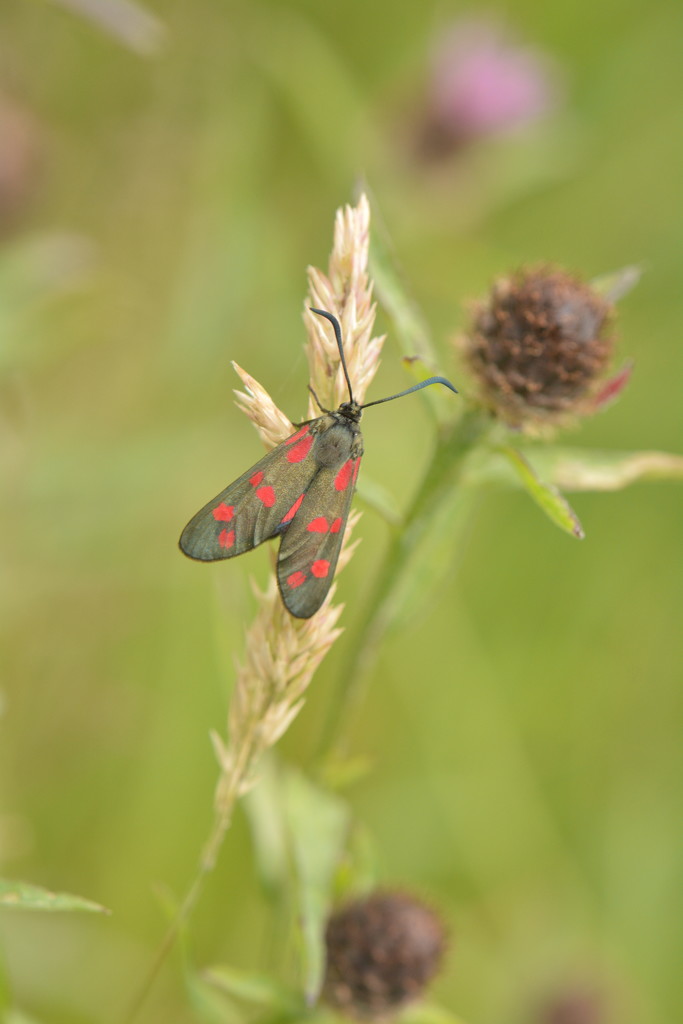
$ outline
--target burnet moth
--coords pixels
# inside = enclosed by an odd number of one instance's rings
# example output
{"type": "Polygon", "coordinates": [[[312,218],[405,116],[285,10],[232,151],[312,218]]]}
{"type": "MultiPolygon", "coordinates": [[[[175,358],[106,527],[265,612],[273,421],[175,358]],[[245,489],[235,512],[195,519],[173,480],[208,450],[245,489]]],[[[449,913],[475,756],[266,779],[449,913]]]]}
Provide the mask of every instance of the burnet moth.
{"type": "Polygon", "coordinates": [[[443,377],[433,376],[393,396],[360,405],[354,399],[344,355],[339,321],[331,313],[310,307],[313,312],[329,320],[333,327],[350,398],[335,411],[323,409],[313,391],[313,395],[323,415],[299,425],[298,430],[277,446],[201,509],[184,528],[179,543],[184,554],[199,561],[214,561],[239,555],[274,537],[281,537],[277,566],[278,585],[285,606],[292,616],[305,619],[315,614],[323,604],[332,583],[364,449],[359,423],[363,409],[398,398],[439,382],[457,394],[457,389],[443,377]]]}

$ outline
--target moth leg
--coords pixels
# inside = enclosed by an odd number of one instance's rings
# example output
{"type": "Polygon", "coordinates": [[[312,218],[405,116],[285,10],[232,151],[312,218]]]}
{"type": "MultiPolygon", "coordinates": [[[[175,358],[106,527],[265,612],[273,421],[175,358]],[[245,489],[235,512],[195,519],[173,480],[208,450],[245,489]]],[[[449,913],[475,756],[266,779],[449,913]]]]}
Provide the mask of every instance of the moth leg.
{"type": "Polygon", "coordinates": [[[308,389],[311,393],[315,401],[322,413],[330,414],[331,410],[324,408],[321,404],[315,391],[309,383],[308,389]]]}

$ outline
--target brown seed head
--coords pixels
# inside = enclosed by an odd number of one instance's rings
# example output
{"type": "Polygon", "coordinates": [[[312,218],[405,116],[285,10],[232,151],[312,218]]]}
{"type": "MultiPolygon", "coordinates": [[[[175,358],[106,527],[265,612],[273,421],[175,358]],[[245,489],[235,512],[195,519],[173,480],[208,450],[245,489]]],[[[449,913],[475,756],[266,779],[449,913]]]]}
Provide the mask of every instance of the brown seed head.
{"type": "Polygon", "coordinates": [[[600,378],[611,358],[614,338],[607,333],[612,317],[613,306],[590,286],[561,269],[544,267],[522,270],[495,283],[488,301],[475,309],[472,326],[465,343],[466,357],[478,381],[481,399],[499,419],[513,427],[533,428],[543,424],[558,424],[585,413],[600,384],[600,378]]]}
{"type": "Polygon", "coordinates": [[[540,1014],[540,1024],[601,1024],[605,1019],[606,1007],[597,990],[577,988],[557,995],[544,1006],[540,1014]]]}
{"type": "Polygon", "coordinates": [[[438,970],[445,950],[445,930],[438,916],[430,909],[413,897],[403,893],[378,891],[370,896],[350,903],[331,916],[326,930],[327,966],[324,989],[325,999],[340,1011],[353,1017],[376,1020],[390,1016],[407,1003],[419,997],[438,970]]]}

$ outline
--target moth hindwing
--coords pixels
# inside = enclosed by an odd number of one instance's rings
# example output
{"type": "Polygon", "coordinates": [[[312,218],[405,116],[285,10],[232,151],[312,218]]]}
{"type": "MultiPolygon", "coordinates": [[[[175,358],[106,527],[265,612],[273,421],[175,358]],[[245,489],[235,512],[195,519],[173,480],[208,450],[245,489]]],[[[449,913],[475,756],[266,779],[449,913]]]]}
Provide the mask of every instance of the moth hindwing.
{"type": "Polygon", "coordinates": [[[277,567],[278,583],[284,604],[292,615],[301,618],[311,617],[323,603],[333,580],[363,450],[362,437],[358,423],[338,411],[328,413],[303,425],[211,501],[192,518],[181,535],[180,548],[189,557],[203,561],[213,561],[238,555],[275,536],[282,535],[277,567]]]}
{"type": "Polygon", "coordinates": [[[270,538],[282,535],[277,564],[278,583],[285,606],[294,617],[310,618],[326,599],[334,576],[363,451],[362,437],[359,425],[363,409],[398,398],[439,382],[457,394],[455,387],[443,377],[431,377],[395,395],[361,405],[354,399],[344,353],[339,322],[330,312],[310,308],[332,324],[350,399],[334,411],[321,409],[323,415],[304,424],[198,512],[186,526],[180,538],[180,548],[188,556],[205,562],[237,556],[270,538]]]}

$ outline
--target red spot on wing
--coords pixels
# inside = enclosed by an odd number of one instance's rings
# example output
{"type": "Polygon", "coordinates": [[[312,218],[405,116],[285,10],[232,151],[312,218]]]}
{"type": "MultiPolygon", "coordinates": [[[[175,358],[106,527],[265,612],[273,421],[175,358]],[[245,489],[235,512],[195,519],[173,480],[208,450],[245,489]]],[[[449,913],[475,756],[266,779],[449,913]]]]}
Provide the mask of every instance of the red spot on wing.
{"type": "Polygon", "coordinates": [[[283,524],[288,523],[293,519],[297,512],[304,498],[304,494],[301,494],[297,500],[280,522],[283,524]]]}
{"type": "Polygon", "coordinates": [[[353,470],[353,484],[355,485],[357,478],[360,466],[360,461],[361,463],[360,457],[354,461],[353,470]]]}
{"type": "Polygon", "coordinates": [[[258,488],[256,491],[256,495],[266,508],[271,508],[275,503],[276,499],[274,489],[270,486],[264,486],[258,488]]]}
{"type": "Polygon", "coordinates": [[[290,587],[295,588],[303,584],[307,578],[305,574],[300,571],[296,571],[287,578],[287,582],[290,587]]]}
{"type": "Polygon", "coordinates": [[[341,529],[342,523],[342,519],[338,516],[333,522],[330,528],[330,533],[337,533],[341,529]]]}
{"type": "Polygon", "coordinates": [[[235,539],[235,530],[229,530],[223,529],[219,535],[218,539],[220,546],[228,549],[233,546],[235,539]]]}
{"type": "Polygon", "coordinates": [[[285,441],[285,445],[288,446],[294,443],[306,434],[308,433],[309,427],[308,425],[305,425],[297,432],[292,436],[285,441]]]}
{"type": "Polygon", "coordinates": [[[213,511],[213,516],[218,521],[230,522],[234,515],[234,506],[228,506],[222,501],[213,511]]]}
{"type": "Polygon", "coordinates": [[[328,530],[328,525],[326,517],[317,517],[312,520],[307,527],[307,532],[320,533],[326,533],[328,530]]]}
{"type": "Polygon", "coordinates": [[[293,446],[287,453],[287,461],[291,463],[302,461],[309,453],[314,441],[313,436],[309,434],[293,446]]]}
{"type": "Polygon", "coordinates": [[[318,578],[324,578],[328,574],[330,566],[330,562],[323,559],[316,560],[312,565],[311,571],[314,576],[318,578]]]}
{"type": "Polygon", "coordinates": [[[335,490],[340,491],[345,490],[351,479],[353,464],[351,459],[348,459],[338,472],[334,482],[335,490]]]}
{"type": "Polygon", "coordinates": [[[263,471],[258,471],[251,477],[249,482],[255,487],[259,485],[263,479],[264,475],[263,471]]]}

